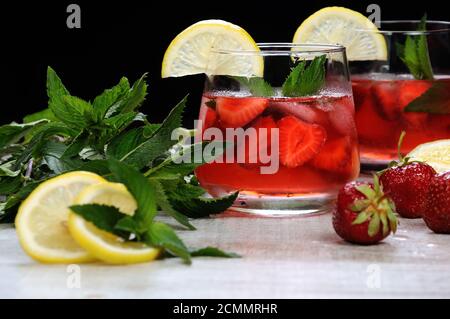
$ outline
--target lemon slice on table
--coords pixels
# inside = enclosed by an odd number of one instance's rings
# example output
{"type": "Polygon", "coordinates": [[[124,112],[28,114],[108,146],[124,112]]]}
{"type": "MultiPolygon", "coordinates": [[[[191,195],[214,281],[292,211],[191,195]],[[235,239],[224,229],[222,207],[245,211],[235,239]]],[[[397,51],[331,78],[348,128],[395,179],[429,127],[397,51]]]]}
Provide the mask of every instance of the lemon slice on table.
{"type": "Polygon", "coordinates": [[[450,171],[450,139],[444,139],[422,144],[418,146],[410,152],[407,156],[411,158],[411,160],[416,160],[425,162],[431,166],[439,173],[450,171]]]}
{"type": "Polygon", "coordinates": [[[346,49],[348,60],[353,61],[382,60],[387,60],[387,45],[383,35],[380,34],[375,24],[366,17],[360,13],[343,7],[326,7],[316,12],[306,19],[298,28],[294,36],[293,43],[314,43],[337,44],[343,45],[346,49]]]}
{"type": "Polygon", "coordinates": [[[100,183],[105,181],[103,178],[93,173],[79,171],[77,172],[70,172],[48,180],[37,187],[20,206],[15,220],[15,224],[19,241],[25,252],[38,261],[50,263],[77,263],[93,261],[94,257],[76,243],[69,233],[67,226],[67,221],[69,213],[69,208],[80,191],[87,186],[100,183]]]}
{"type": "MultiPolygon", "coordinates": [[[[87,221],[75,213],[71,212],[69,216],[69,230],[73,237],[78,243],[81,246],[94,256],[102,261],[113,264],[129,264],[143,262],[152,260],[158,257],[160,250],[156,248],[150,247],[142,243],[128,242],[115,235],[99,229],[93,224],[87,221]]],[[[101,204],[115,207],[125,214],[132,215],[136,209],[137,205],[135,200],[123,184],[106,182],[99,184],[90,186],[84,189],[77,197],[74,201],[74,205],[93,204],[101,204]]]]}
{"type": "Polygon", "coordinates": [[[170,44],[165,53],[162,64],[162,77],[177,77],[202,73],[218,75],[243,76],[249,77],[256,76],[263,77],[264,62],[262,56],[253,54],[216,54],[212,53],[212,49],[230,51],[235,50],[256,51],[260,51],[257,45],[250,35],[242,28],[231,23],[221,20],[204,20],[191,25],[175,37],[170,44]]]}

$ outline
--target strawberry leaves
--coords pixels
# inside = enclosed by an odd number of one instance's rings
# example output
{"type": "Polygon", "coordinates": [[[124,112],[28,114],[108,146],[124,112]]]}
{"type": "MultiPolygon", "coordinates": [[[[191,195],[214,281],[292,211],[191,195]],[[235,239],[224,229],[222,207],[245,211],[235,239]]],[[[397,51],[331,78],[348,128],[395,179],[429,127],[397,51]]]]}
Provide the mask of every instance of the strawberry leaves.
{"type": "Polygon", "coordinates": [[[386,236],[391,231],[395,234],[397,227],[397,219],[395,216],[395,206],[391,199],[385,195],[380,184],[378,175],[374,174],[373,183],[373,187],[367,184],[358,185],[356,189],[366,197],[364,199],[356,200],[350,207],[350,209],[358,214],[352,224],[355,225],[359,225],[368,222],[368,235],[372,237],[376,236],[381,230],[383,235],[386,236]]]}

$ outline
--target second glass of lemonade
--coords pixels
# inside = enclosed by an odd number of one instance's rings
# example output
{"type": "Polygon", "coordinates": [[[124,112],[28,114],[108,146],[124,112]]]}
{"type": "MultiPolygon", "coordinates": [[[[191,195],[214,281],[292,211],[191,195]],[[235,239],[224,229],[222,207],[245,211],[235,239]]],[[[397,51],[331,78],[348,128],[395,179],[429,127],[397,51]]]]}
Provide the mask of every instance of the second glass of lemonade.
{"type": "Polygon", "coordinates": [[[214,162],[199,167],[195,173],[201,185],[213,196],[220,196],[239,190],[239,196],[232,209],[245,213],[272,216],[315,214],[326,211],[341,186],[357,177],[359,172],[359,150],[354,115],[354,106],[345,49],[336,45],[273,44],[259,44],[259,50],[252,51],[238,50],[215,50],[211,56],[214,61],[214,70],[207,78],[200,110],[197,139],[205,141],[229,141],[231,146],[214,162]],[[231,62],[251,71],[236,70],[236,74],[220,74],[220,64],[231,62]],[[248,61],[258,65],[258,74],[253,74],[248,61]]]}
{"type": "MultiPolygon", "coordinates": [[[[420,144],[440,139],[450,139],[450,22],[432,21],[382,21],[377,35],[385,39],[387,50],[386,59],[382,61],[363,61],[350,63],[356,112],[356,121],[360,143],[361,159],[364,168],[373,168],[385,165],[392,160],[397,158],[397,147],[399,138],[402,131],[406,133],[401,149],[402,153],[406,154],[420,144]]],[[[363,30],[359,32],[373,32],[363,30]]]]}

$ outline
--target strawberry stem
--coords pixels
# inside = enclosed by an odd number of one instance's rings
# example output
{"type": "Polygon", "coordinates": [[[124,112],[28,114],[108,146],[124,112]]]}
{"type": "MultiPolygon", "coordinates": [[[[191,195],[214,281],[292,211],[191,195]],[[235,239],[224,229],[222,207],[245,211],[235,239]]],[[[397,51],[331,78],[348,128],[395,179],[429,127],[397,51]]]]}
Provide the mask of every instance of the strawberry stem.
{"type": "Polygon", "coordinates": [[[402,131],[399,138],[397,148],[398,146],[397,152],[398,150],[398,155],[399,161],[400,163],[404,161],[404,158],[401,152],[401,147],[403,143],[404,138],[406,134],[406,132],[404,131],[402,131]]]}

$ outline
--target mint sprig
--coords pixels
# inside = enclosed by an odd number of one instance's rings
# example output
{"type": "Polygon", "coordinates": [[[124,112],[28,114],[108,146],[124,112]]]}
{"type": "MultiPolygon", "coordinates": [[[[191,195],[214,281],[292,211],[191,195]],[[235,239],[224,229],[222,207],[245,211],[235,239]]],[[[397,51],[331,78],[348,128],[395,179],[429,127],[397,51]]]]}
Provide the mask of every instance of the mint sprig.
{"type": "Polygon", "coordinates": [[[251,78],[234,76],[232,78],[239,82],[241,86],[242,86],[248,89],[250,93],[254,96],[263,97],[270,97],[274,95],[274,90],[271,85],[262,78],[257,77],[253,77],[251,78]]]}
{"type": "Polygon", "coordinates": [[[139,235],[148,229],[157,213],[156,192],[153,186],[147,178],[138,171],[127,165],[119,161],[113,159],[108,161],[109,168],[114,178],[114,181],[124,184],[131,194],[136,200],[138,207],[132,218],[135,226],[135,232],[139,235]]]}
{"type": "Polygon", "coordinates": [[[325,68],[326,56],[324,55],[315,57],[307,66],[307,61],[300,61],[297,66],[294,67],[282,86],[282,94],[287,97],[294,97],[312,95],[318,92],[323,86],[325,82],[325,75],[326,71],[325,68]]]}
{"type": "Polygon", "coordinates": [[[145,81],[145,74],[130,86],[129,81],[124,77],[113,87],[104,91],[91,102],[71,95],[54,70],[49,66],[47,76],[48,108],[25,117],[23,123],[12,123],[0,126],[0,222],[12,222],[20,204],[38,185],[50,178],[71,171],[81,170],[94,172],[112,181],[123,183],[136,201],[138,207],[132,216],[125,215],[116,208],[102,205],[80,205],[72,207],[73,212],[81,216],[103,230],[119,236],[126,241],[137,241],[162,248],[168,255],[177,256],[189,263],[193,256],[217,256],[230,257],[234,255],[215,248],[191,249],[183,242],[172,227],[155,219],[162,213],[188,230],[195,230],[189,218],[206,216],[224,211],[234,202],[236,194],[217,199],[208,199],[204,197],[205,192],[198,184],[192,174],[194,169],[222,154],[227,146],[216,142],[189,145],[170,139],[174,129],[180,129],[186,98],[179,103],[162,123],[149,123],[145,114],[139,113],[139,107],[144,102],[148,87],[145,81]],[[216,154],[197,163],[190,161],[179,162],[175,159],[192,157],[197,149],[202,150],[209,143],[214,143],[216,154]]]}
{"type": "Polygon", "coordinates": [[[404,112],[423,112],[431,114],[438,114],[442,115],[446,114],[450,114],[450,91],[447,84],[442,81],[437,80],[433,84],[428,90],[418,97],[412,101],[405,107],[404,112]]]}
{"type": "MultiPolygon", "coordinates": [[[[428,50],[427,37],[424,33],[419,35],[408,35],[406,38],[405,44],[396,43],[397,53],[415,79],[422,80],[433,80],[434,76],[428,50]]],[[[426,13],[420,21],[417,31],[422,32],[426,32],[426,13]]]]}

